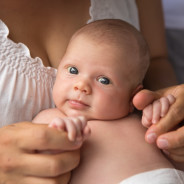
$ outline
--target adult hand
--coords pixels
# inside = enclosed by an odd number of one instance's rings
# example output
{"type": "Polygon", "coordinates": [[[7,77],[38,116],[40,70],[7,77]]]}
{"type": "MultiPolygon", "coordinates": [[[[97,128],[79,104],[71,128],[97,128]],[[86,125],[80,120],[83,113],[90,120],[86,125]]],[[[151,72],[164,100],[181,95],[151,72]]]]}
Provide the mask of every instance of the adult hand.
{"type": "Polygon", "coordinates": [[[78,165],[79,161],[79,149],[82,143],[77,143],[69,141],[66,133],[61,131],[57,131],[56,129],[48,128],[48,125],[43,125],[35,124],[28,122],[19,123],[7,126],[0,129],[0,183],[25,184],[43,184],[58,183],[67,184],[70,178],[70,171],[78,165]],[[59,152],[55,154],[43,154],[39,153],[45,150],[63,150],[63,152],[59,152]]]}
{"type": "Polygon", "coordinates": [[[142,110],[148,105],[153,102],[153,101],[158,99],[169,94],[172,94],[176,99],[175,103],[171,105],[170,109],[169,110],[165,117],[161,118],[159,122],[155,124],[150,127],[149,128],[146,133],[145,138],[148,143],[153,143],[156,141],[157,146],[161,149],[162,149],[167,153],[169,157],[176,161],[183,162],[184,162],[184,126],[180,126],[180,124],[184,119],[184,85],[177,85],[179,86],[175,86],[168,88],[164,89],[154,92],[147,90],[143,90],[136,94],[133,100],[133,103],[137,109],[142,110]]]}

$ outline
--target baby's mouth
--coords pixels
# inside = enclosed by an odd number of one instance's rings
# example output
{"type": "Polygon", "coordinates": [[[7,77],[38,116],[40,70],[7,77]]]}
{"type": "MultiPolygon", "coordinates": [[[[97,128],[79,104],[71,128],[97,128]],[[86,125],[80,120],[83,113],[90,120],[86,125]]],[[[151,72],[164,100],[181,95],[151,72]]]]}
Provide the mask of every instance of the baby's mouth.
{"type": "Polygon", "coordinates": [[[86,108],[90,106],[81,101],[77,100],[68,100],[68,102],[71,108],[77,109],[81,110],[86,108]]]}

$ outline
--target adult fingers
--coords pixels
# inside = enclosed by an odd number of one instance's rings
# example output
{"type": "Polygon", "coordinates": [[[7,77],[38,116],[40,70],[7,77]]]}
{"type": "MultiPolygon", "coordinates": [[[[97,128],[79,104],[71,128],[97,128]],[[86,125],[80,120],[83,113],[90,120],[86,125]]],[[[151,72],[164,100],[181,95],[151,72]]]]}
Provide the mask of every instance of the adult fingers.
{"type": "Polygon", "coordinates": [[[19,130],[21,129],[20,125],[17,124],[18,127],[14,127],[20,132],[17,134],[17,139],[18,139],[17,143],[19,147],[20,148],[24,150],[30,151],[35,150],[62,150],[66,151],[67,150],[73,150],[79,148],[82,144],[82,142],[73,142],[69,141],[67,137],[67,133],[64,131],[59,131],[56,129],[49,128],[47,125],[34,124],[30,123],[23,123],[23,125],[22,126],[26,124],[27,129],[19,130]],[[22,138],[23,136],[23,140],[22,138]]]}
{"type": "Polygon", "coordinates": [[[33,183],[38,184],[62,184],[60,183],[65,184],[67,184],[69,182],[71,174],[69,173],[68,173],[52,178],[45,178],[28,176],[24,178],[17,182],[20,184],[35,184],[33,183]]]}
{"type": "Polygon", "coordinates": [[[146,89],[140,91],[134,96],[133,101],[134,106],[139,110],[143,110],[146,106],[152,103],[153,101],[158,99],[164,96],[170,95],[171,94],[175,97],[179,95],[180,95],[180,99],[183,98],[184,98],[184,85],[176,85],[178,86],[174,86],[155,91],[146,90],[146,89]]]}
{"type": "Polygon", "coordinates": [[[80,157],[79,150],[75,150],[82,145],[78,145],[72,144],[69,140],[67,144],[68,139],[66,134],[63,133],[56,130],[52,130],[51,128],[47,128],[47,125],[43,126],[37,125],[30,123],[26,122],[22,122],[10,126],[4,127],[0,129],[0,165],[0,182],[3,178],[3,181],[12,181],[9,179],[14,178],[16,182],[11,183],[19,183],[18,181],[28,175],[34,177],[48,176],[52,176],[56,177],[60,174],[65,173],[73,169],[78,165],[80,157]],[[46,155],[47,154],[38,154],[35,150],[40,150],[39,146],[44,150],[51,150],[51,152],[54,147],[54,150],[63,150],[62,153],[46,155]],[[43,134],[41,128],[45,129],[43,134]],[[53,140],[49,140],[53,137],[56,136],[53,140]],[[70,151],[66,151],[67,148],[70,151]],[[37,127],[39,128],[37,132],[37,127]]]}
{"type": "Polygon", "coordinates": [[[154,91],[144,90],[146,89],[142,90],[135,95],[133,99],[133,103],[135,107],[139,110],[143,110],[144,108],[150,104],[155,100],[159,99],[160,97],[159,93],[153,92],[154,91]]]}
{"type": "MultiPolygon", "coordinates": [[[[151,126],[146,133],[146,138],[147,142],[151,143],[155,142],[155,141],[159,135],[163,134],[170,131],[180,123],[184,118],[183,109],[182,107],[184,104],[181,103],[180,99],[176,99],[176,101],[170,108],[167,114],[162,118],[160,120],[158,123],[151,126]]],[[[174,135],[178,135],[178,138],[180,135],[178,131],[176,131],[174,135]]],[[[174,140],[176,138],[174,137],[170,138],[174,140]]],[[[184,140],[184,137],[182,137],[183,138],[184,140]]]]}
{"type": "Polygon", "coordinates": [[[184,147],[184,127],[180,127],[182,128],[178,128],[177,130],[166,133],[159,136],[157,140],[157,146],[161,149],[168,149],[172,150],[181,148],[182,150],[184,147]]]}
{"type": "Polygon", "coordinates": [[[174,128],[184,119],[184,115],[183,111],[184,107],[184,85],[177,85],[179,86],[175,86],[159,91],[159,94],[162,96],[168,96],[170,93],[176,99],[175,103],[171,105],[169,110],[167,114],[162,118],[160,120],[157,124],[151,126],[146,133],[146,138],[147,142],[152,143],[156,140],[158,136],[172,130],[174,128]]]}
{"type": "Polygon", "coordinates": [[[79,164],[80,157],[79,152],[79,150],[75,150],[77,151],[64,152],[57,154],[24,154],[21,159],[21,165],[19,168],[24,175],[38,176],[41,177],[55,177],[67,172],[71,171],[74,168],[79,164]]]}
{"type": "Polygon", "coordinates": [[[184,162],[184,147],[180,148],[174,149],[163,150],[163,151],[168,157],[177,162],[184,162]]]}

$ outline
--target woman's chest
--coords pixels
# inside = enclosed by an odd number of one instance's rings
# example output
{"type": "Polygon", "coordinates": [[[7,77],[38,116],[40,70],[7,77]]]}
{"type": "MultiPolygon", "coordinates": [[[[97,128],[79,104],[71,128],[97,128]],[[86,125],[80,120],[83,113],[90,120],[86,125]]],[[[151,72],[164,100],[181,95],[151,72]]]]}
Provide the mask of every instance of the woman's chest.
{"type": "Polygon", "coordinates": [[[11,5],[11,6],[5,3],[3,5],[0,1],[1,9],[4,9],[0,13],[0,19],[2,19],[9,28],[9,38],[17,43],[20,42],[25,44],[29,49],[32,57],[39,57],[42,59],[44,66],[50,66],[57,67],[64,53],[70,38],[74,32],[87,22],[89,18],[89,13],[90,1],[86,0],[77,1],[71,0],[67,1],[65,0],[59,1],[55,0],[51,2],[50,0],[42,1],[27,1],[27,5],[24,1],[15,6],[11,5]]]}

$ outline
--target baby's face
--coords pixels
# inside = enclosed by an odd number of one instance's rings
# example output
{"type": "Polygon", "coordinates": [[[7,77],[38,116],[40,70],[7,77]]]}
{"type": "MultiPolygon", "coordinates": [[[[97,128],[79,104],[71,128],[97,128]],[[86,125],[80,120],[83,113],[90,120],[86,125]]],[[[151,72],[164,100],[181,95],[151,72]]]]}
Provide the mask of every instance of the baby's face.
{"type": "Polygon", "coordinates": [[[89,119],[99,119],[103,120],[112,119],[116,119],[127,115],[130,111],[132,92],[133,94],[133,86],[131,82],[127,77],[131,75],[127,66],[122,60],[128,62],[129,58],[126,53],[122,50],[121,55],[116,49],[104,44],[97,45],[92,41],[86,38],[81,37],[74,40],[69,46],[66,53],[61,62],[59,67],[56,80],[53,91],[53,96],[56,106],[64,113],[68,116],[75,116],[82,115],[89,119]]]}

